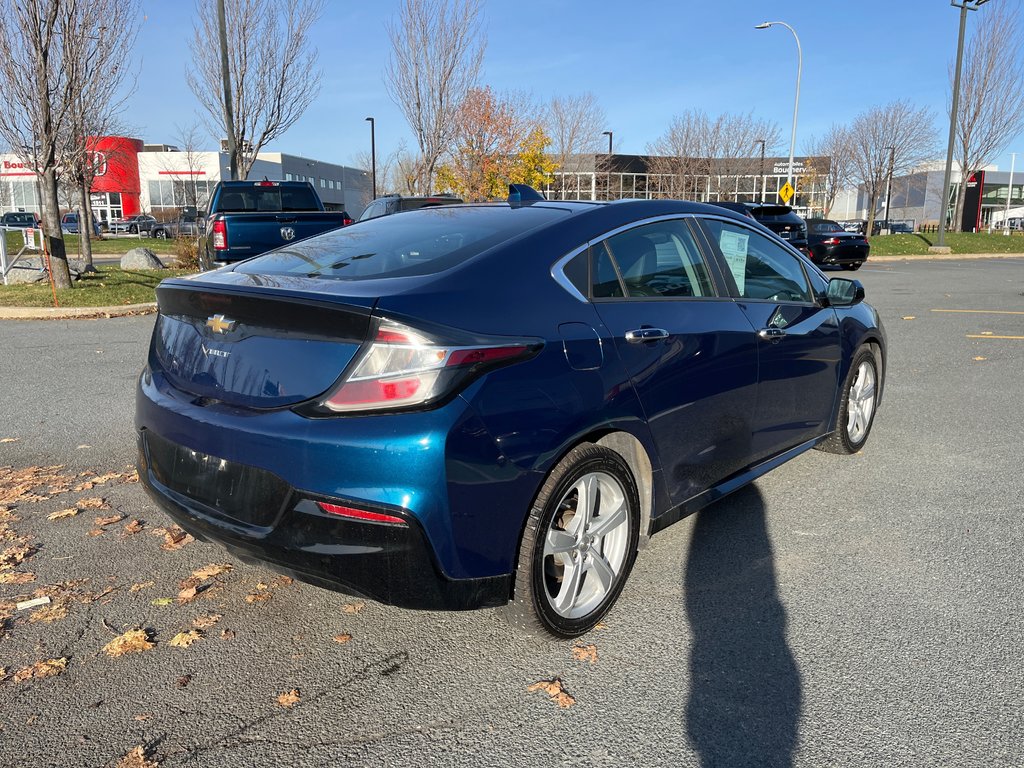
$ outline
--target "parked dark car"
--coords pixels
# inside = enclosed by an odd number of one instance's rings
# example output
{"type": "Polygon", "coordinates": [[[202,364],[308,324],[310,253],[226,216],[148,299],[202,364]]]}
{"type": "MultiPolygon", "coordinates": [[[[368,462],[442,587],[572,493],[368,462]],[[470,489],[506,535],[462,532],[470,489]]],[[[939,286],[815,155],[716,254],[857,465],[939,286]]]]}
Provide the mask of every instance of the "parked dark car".
{"type": "Polygon", "coordinates": [[[426,207],[432,207],[462,203],[461,199],[452,195],[410,196],[404,197],[396,194],[378,198],[371,202],[359,217],[358,222],[387,215],[420,209],[426,207]]]}
{"type": "Polygon", "coordinates": [[[867,220],[848,220],[839,222],[845,231],[862,235],[866,233],[867,224],[867,220]]]}
{"type": "Polygon", "coordinates": [[[548,202],[524,187],[508,203],[445,206],[360,222],[212,272],[166,280],[156,289],[159,308],[147,364],[138,383],[136,415],[140,479],[159,504],[190,533],[303,580],[405,607],[454,610],[500,605],[518,626],[570,638],[590,630],[615,602],[633,565],[640,541],[813,447],[847,455],[864,447],[882,394],[887,361],[885,332],[858,281],[827,277],[807,259],[756,222],[713,206],[678,201],[548,202]]]}
{"type": "Polygon", "coordinates": [[[765,203],[749,202],[729,202],[723,201],[710,203],[716,206],[723,207],[740,213],[759,222],[798,249],[806,254],[807,244],[807,227],[803,219],[795,213],[790,206],[765,203]]]}
{"type": "Polygon", "coordinates": [[[811,260],[818,265],[839,265],[848,270],[857,270],[869,256],[869,243],[863,235],[848,232],[837,222],[825,219],[808,219],[808,249],[811,260]]]}
{"type": "Polygon", "coordinates": [[[153,228],[158,222],[156,218],[147,214],[137,214],[123,219],[116,219],[110,222],[109,228],[112,233],[126,232],[130,234],[139,234],[137,233],[149,234],[153,228]]]}
{"type": "Polygon", "coordinates": [[[4,213],[0,219],[0,226],[4,227],[19,228],[40,228],[41,222],[37,214],[33,212],[20,212],[10,212],[4,213]]]}
{"type": "Polygon", "coordinates": [[[201,212],[193,211],[183,212],[178,218],[161,221],[155,221],[149,224],[148,235],[154,238],[161,239],[176,238],[180,236],[189,237],[200,237],[204,232],[204,220],[201,212]]]}
{"type": "Polygon", "coordinates": [[[229,181],[218,184],[211,199],[209,219],[206,223],[206,238],[204,256],[206,266],[233,262],[252,257],[283,245],[351,224],[352,220],[347,211],[326,211],[315,189],[309,182],[287,181],[229,181]]]}
{"type": "MultiPolygon", "coordinates": [[[[63,233],[70,234],[79,234],[79,217],[77,212],[72,211],[64,214],[61,220],[61,229],[63,233]]],[[[101,228],[99,222],[94,218],[92,223],[94,235],[98,237],[101,233],[101,228]]]]}

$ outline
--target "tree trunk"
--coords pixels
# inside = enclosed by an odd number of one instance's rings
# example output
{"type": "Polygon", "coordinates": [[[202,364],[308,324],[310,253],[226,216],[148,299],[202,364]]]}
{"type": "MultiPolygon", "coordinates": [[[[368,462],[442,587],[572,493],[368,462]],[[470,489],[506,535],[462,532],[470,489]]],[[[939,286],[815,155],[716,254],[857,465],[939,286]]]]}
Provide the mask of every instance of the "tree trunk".
{"type": "Polygon", "coordinates": [[[80,238],[82,258],[85,265],[85,272],[95,272],[96,270],[93,264],[92,241],[93,227],[93,215],[90,192],[83,178],[80,187],[81,206],[80,227],[80,238]]]}
{"type": "Polygon", "coordinates": [[[865,238],[872,237],[873,226],[875,219],[875,211],[878,200],[878,192],[876,188],[869,192],[866,188],[867,202],[867,222],[865,232],[865,238]]]}
{"type": "Polygon", "coordinates": [[[43,171],[42,177],[43,211],[43,224],[46,237],[46,248],[50,257],[50,265],[53,283],[56,289],[67,289],[72,287],[64,242],[61,229],[56,172],[54,168],[48,168],[43,171]]]}

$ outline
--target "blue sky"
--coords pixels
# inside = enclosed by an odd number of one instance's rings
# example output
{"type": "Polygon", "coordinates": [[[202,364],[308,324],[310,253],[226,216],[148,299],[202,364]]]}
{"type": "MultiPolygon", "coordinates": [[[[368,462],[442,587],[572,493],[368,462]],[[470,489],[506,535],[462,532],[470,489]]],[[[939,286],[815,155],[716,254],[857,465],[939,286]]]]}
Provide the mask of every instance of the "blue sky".
{"type": "MultiPolygon", "coordinates": [[[[944,156],[948,127],[945,111],[948,65],[955,53],[959,12],[945,0],[794,0],[785,3],[748,0],[609,1],[605,0],[484,0],[484,22],[488,42],[481,82],[499,90],[524,90],[543,102],[554,96],[593,91],[607,114],[607,129],[614,132],[615,152],[638,154],[664,132],[672,116],[692,107],[712,113],[750,111],[779,123],[783,139],[780,154],[788,153],[796,68],[796,48],[792,35],[783,27],[755,31],[755,23],[782,20],[795,27],[804,50],[797,155],[810,135],[823,133],[832,122],[847,122],[865,108],[902,97],[933,110],[938,139],[937,156],[944,156]]],[[[358,152],[369,150],[369,115],[376,118],[378,156],[389,154],[403,139],[411,149],[416,145],[401,113],[388,96],[381,77],[390,52],[385,23],[397,13],[398,0],[327,0],[327,9],[314,37],[324,72],[320,96],[293,128],[269,149],[350,164],[358,152]]],[[[126,117],[138,136],[149,142],[175,143],[177,126],[199,121],[199,105],[184,80],[193,7],[189,0],[143,0],[144,19],[134,54],[138,68],[138,88],[126,117]]],[[[1009,169],[1009,151],[1024,152],[1023,134],[996,161],[1002,170],[1009,169]]],[[[983,7],[968,19],[968,37],[983,7]]]]}

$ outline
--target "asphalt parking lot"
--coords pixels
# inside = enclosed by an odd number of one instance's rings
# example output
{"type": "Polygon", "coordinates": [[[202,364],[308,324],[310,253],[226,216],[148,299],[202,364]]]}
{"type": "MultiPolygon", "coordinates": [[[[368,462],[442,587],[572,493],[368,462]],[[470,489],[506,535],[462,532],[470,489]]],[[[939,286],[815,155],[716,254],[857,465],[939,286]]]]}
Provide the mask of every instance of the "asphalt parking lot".
{"type": "Polygon", "coordinates": [[[1024,630],[1021,622],[1024,474],[1021,469],[1024,350],[1024,258],[992,260],[870,263],[857,273],[887,327],[891,349],[884,400],[865,451],[850,458],[811,451],[736,494],[659,534],[642,554],[618,604],[600,628],[576,643],[535,643],[516,634],[492,611],[446,614],[408,612],[294,583],[232,560],[212,544],[175,541],[167,520],[125,473],[134,458],[133,385],[145,357],[152,316],[99,321],[0,322],[0,441],[0,465],[20,472],[38,470],[55,493],[32,491],[0,513],[0,552],[21,543],[32,552],[6,573],[33,573],[34,582],[0,584],[0,716],[0,766],[113,765],[139,744],[167,766],[347,765],[528,766],[1024,766],[1024,630]],[[102,648],[133,627],[145,630],[153,647],[113,658],[102,648]],[[67,659],[58,674],[18,674],[48,659],[67,659]],[[15,610],[14,603],[38,594],[56,610],[15,610]],[[530,686],[555,679],[565,694],[560,700],[530,686]],[[233,568],[200,578],[195,572],[220,563],[233,568]],[[49,514],[81,506],[79,513],[48,520],[49,514]],[[194,630],[192,641],[170,642],[194,630]]]}

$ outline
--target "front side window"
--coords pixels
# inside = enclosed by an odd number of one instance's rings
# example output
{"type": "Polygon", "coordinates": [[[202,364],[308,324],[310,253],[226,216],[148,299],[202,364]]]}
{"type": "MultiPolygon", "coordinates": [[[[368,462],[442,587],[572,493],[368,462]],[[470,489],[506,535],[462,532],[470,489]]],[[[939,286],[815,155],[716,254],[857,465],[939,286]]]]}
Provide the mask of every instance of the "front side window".
{"type": "Polygon", "coordinates": [[[685,221],[674,219],[644,225],[613,236],[604,241],[604,246],[617,266],[627,295],[632,298],[643,297],[669,298],[714,296],[714,289],[709,273],[685,221]]]}
{"type": "Polygon", "coordinates": [[[811,294],[805,273],[797,257],[764,235],[749,229],[720,220],[709,219],[704,222],[710,231],[712,239],[717,243],[742,298],[790,302],[812,302],[811,294]]]}

